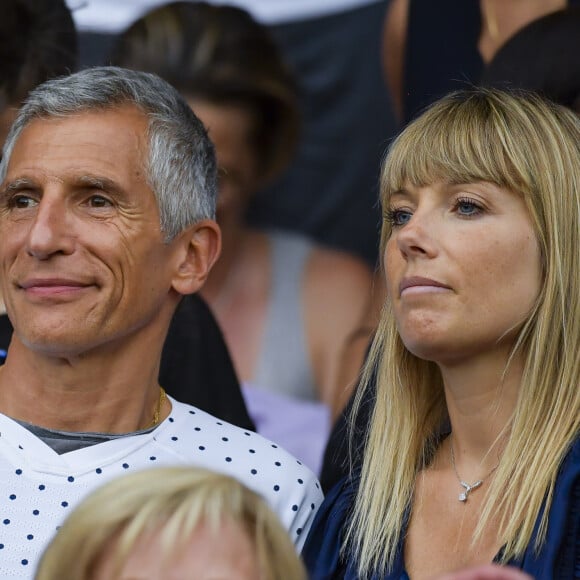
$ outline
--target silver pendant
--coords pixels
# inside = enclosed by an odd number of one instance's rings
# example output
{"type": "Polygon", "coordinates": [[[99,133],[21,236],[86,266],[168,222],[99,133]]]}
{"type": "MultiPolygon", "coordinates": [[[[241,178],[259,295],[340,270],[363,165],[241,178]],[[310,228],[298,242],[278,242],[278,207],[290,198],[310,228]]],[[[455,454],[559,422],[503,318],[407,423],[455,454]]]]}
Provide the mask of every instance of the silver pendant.
{"type": "Polygon", "coordinates": [[[460,485],[464,488],[464,491],[459,494],[458,499],[461,502],[466,502],[468,498],[470,492],[476,489],[482,485],[483,480],[479,480],[470,485],[464,481],[460,481],[460,485]]]}

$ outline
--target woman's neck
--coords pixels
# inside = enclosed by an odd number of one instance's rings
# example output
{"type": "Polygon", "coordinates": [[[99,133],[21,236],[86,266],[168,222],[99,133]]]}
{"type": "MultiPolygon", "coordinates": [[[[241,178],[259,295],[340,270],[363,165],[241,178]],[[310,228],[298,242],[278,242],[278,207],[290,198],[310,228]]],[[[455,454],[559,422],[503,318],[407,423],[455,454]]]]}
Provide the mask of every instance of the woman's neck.
{"type": "Polygon", "coordinates": [[[497,456],[500,452],[515,408],[523,371],[523,362],[520,357],[513,357],[508,366],[509,352],[496,352],[458,364],[440,366],[443,378],[447,405],[452,431],[453,444],[458,463],[462,463],[469,470],[481,471],[482,466],[492,468],[497,462],[497,456]]]}

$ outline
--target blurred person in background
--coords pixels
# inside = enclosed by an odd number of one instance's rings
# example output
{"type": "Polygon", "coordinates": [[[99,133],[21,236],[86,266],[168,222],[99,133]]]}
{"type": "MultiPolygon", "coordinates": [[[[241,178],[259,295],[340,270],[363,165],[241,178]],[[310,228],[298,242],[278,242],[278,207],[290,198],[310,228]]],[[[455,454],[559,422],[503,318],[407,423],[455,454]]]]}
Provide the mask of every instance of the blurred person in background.
{"type": "Polygon", "coordinates": [[[220,173],[217,218],[223,233],[223,252],[201,293],[217,316],[239,376],[246,386],[247,403],[261,433],[279,441],[317,471],[327,433],[328,413],[318,400],[336,412],[344,383],[338,381],[343,343],[361,319],[370,298],[371,274],[365,263],[351,255],[319,246],[308,238],[288,231],[252,229],[246,222],[246,211],[255,193],[288,166],[299,138],[300,118],[295,81],[267,29],[256,22],[246,11],[227,5],[215,6],[202,2],[173,2],[145,14],[119,36],[110,61],[117,65],[157,73],[178,89],[207,127],[216,147],[220,173]]]}
{"type": "Polygon", "coordinates": [[[428,105],[452,90],[462,89],[477,84],[485,67],[492,59],[501,46],[520,29],[536,19],[574,4],[579,4],[577,0],[391,0],[385,21],[383,41],[383,57],[385,72],[394,105],[400,121],[406,124],[428,105]]]}

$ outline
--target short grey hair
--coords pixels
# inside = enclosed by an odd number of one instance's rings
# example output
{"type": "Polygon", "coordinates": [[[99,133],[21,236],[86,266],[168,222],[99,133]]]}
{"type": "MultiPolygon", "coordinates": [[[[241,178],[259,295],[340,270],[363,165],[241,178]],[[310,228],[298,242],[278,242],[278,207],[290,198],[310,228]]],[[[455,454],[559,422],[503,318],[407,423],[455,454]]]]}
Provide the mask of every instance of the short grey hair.
{"type": "Polygon", "coordinates": [[[175,88],[156,75],[117,67],[94,67],[60,78],[47,81],[31,92],[19,112],[5,143],[0,168],[0,181],[4,181],[11,154],[18,138],[26,126],[35,119],[63,117],[94,110],[109,110],[125,105],[135,105],[148,117],[149,153],[145,168],[148,184],[156,195],[160,216],[160,226],[168,242],[189,226],[203,219],[214,219],[217,193],[217,167],[214,148],[203,125],[175,88]]]}

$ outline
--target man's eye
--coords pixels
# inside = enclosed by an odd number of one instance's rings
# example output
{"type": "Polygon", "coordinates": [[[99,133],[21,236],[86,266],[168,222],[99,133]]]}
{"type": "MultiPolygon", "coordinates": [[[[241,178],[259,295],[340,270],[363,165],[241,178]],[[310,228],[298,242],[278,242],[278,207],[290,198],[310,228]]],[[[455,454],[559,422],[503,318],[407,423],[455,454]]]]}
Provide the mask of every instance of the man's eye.
{"type": "Polygon", "coordinates": [[[98,195],[94,195],[89,198],[88,202],[91,207],[98,208],[109,207],[112,205],[111,203],[106,197],[98,195]]]}
{"type": "Polygon", "coordinates": [[[24,195],[14,195],[10,200],[9,205],[14,208],[21,209],[25,209],[33,207],[37,205],[38,201],[30,196],[24,195]]]}

